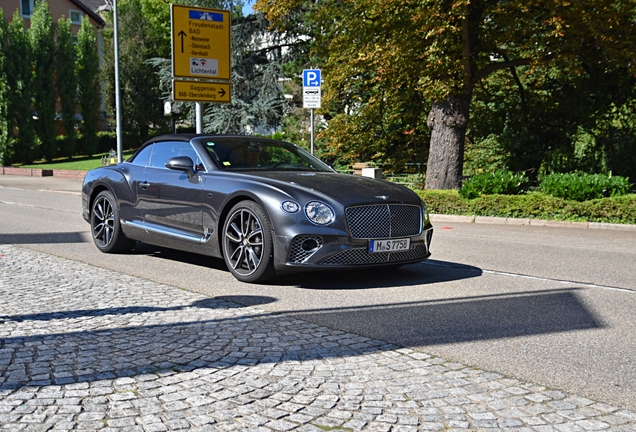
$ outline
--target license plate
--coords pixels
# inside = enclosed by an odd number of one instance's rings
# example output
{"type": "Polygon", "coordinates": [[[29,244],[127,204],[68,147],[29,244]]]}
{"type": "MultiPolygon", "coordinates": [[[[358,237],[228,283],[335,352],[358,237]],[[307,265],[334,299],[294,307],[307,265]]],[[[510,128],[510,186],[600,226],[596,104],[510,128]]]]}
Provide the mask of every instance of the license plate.
{"type": "Polygon", "coordinates": [[[391,252],[408,251],[410,248],[410,238],[403,239],[374,240],[369,240],[369,253],[391,252]]]}

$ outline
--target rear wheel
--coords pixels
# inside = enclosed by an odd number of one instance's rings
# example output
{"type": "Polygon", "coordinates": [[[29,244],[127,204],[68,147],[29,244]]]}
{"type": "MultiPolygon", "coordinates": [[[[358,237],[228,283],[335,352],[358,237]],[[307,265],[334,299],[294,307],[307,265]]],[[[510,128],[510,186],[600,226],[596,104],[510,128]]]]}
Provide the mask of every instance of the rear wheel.
{"type": "Polygon", "coordinates": [[[252,201],[242,201],[232,208],[225,222],[223,230],[223,254],[226,265],[235,278],[240,281],[254,283],[263,282],[274,276],[275,272],[273,266],[273,249],[270,225],[266,214],[260,205],[252,201]]]}
{"type": "Polygon", "coordinates": [[[90,216],[92,237],[97,248],[106,253],[114,253],[128,251],[132,249],[135,244],[135,242],[127,238],[124,234],[121,229],[119,214],[119,210],[115,199],[111,192],[107,191],[102,191],[96,197],[91,208],[91,218],[90,216]]]}

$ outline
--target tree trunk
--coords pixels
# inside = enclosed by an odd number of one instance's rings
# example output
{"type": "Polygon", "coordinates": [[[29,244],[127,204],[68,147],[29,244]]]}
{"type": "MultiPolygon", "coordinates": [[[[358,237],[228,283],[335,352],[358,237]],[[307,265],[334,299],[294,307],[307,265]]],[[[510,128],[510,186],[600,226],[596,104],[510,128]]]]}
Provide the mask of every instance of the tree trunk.
{"type": "Polygon", "coordinates": [[[444,102],[434,102],[428,117],[427,124],[432,131],[426,177],[425,189],[459,189],[461,185],[461,180],[463,169],[464,143],[469,116],[470,94],[465,95],[450,95],[444,102]]]}

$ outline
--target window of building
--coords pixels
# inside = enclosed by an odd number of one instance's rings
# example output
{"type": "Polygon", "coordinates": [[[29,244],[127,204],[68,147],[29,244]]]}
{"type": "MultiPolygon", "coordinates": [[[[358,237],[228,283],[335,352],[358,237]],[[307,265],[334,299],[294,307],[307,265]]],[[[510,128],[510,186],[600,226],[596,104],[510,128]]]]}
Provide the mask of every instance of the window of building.
{"type": "Polygon", "coordinates": [[[77,10],[69,10],[69,16],[72,24],[76,24],[79,25],[81,24],[82,16],[82,12],[77,10]]]}
{"type": "Polygon", "coordinates": [[[21,0],[20,4],[21,10],[21,14],[23,18],[29,18],[33,10],[34,6],[34,1],[36,0],[21,0]]]}

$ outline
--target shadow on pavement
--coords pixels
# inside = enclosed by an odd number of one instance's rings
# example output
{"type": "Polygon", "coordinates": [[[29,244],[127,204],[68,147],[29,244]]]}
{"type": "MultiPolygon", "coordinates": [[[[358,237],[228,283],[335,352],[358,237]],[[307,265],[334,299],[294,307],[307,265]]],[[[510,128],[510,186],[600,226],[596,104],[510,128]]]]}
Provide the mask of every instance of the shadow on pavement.
{"type": "Polygon", "coordinates": [[[46,321],[60,319],[74,319],[86,317],[98,317],[122,315],[139,314],[154,312],[166,312],[184,310],[190,308],[206,309],[222,308],[226,309],[232,307],[240,308],[249,305],[257,305],[271,303],[277,301],[276,298],[263,296],[226,296],[213,299],[205,299],[196,301],[189,305],[174,307],[132,306],[124,307],[80,310],[53,312],[48,312],[20,315],[0,315],[0,324],[10,321],[16,322],[35,321],[46,321]],[[217,300],[222,300],[230,303],[221,303],[217,300]]]}
{"type": "Polygon", "coordinates": [[[600,328],[603,324],[577,298],[577,289],[570,289],[469,297],[363,307],[345,308],[333,310],[293,311],[286,312],[295,317],[341,330],[388,340],[410,347],[472,341],[508,338],[600,328]]]}
{"type": "Polygon", "coordinates": [[[60,232],[58,233],[28,233],[6,234],[0,234],[0,244],[47,244],[51,243],[55,244],[68,243],[86,243],[90,242],[90,235],[85,232],[60,232]]]}
{"type": "MultiPolygon", "coordinates": [[[[405,347],[478,340],[517,337],[537,334],[576,331],[603,327],[601,323],[577,298],[577,289],[569,289],[391,304],[267,313],[257,309],[241,310],[240,306],[226,300],[234,297],[207,299],[187,305],[168,308],[155,307],[89,311],[85,310],[5,317],[2,324],[5,336],[0,341],[0,389],[14,389],[26,386],[58,385],[130,376],[170,369],[191,370],[198,368],[218,368],[293,360],[306,360],[344,357],[398,348],[381,340],[393,340],[405,347]],[[50,320],[48,326],[34,325],[36,320],[50,320]],[[354,334],[333,331],[334,327],[344,331],[351,330],[354,334]],[[64,333],[53,333],[55,328],[64,328],[64,333]],[[365,333],[374,335],[365,339],[365,333]]],[[[236,296],[234,300],[257,304],[276,300],[268,297],[236,296]]]]}

